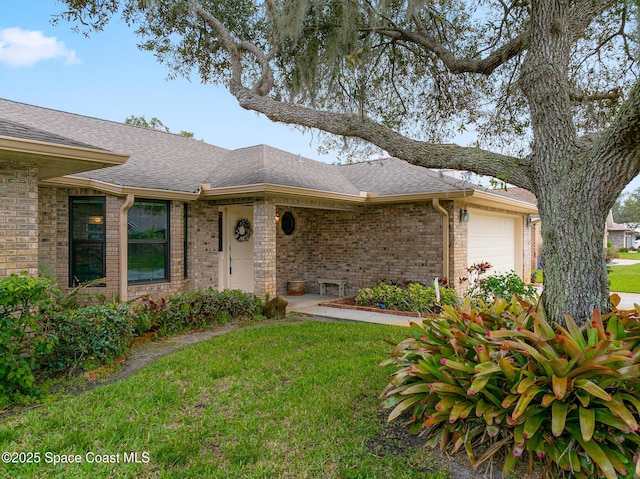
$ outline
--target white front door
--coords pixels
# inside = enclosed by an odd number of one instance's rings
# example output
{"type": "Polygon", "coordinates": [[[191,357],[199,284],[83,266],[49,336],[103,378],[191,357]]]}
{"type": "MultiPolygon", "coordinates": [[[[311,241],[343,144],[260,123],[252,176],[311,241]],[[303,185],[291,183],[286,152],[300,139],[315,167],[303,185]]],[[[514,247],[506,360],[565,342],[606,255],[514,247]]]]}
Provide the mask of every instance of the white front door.
{"type": "Polygon", "coordinates": [[[228,208],[226,225],[228,252],[228,285],[229,289],[239,289],[246,292],[254,292],[254,247],[253,224],[253,208],[248,206],[235,206],[228,208]]]}

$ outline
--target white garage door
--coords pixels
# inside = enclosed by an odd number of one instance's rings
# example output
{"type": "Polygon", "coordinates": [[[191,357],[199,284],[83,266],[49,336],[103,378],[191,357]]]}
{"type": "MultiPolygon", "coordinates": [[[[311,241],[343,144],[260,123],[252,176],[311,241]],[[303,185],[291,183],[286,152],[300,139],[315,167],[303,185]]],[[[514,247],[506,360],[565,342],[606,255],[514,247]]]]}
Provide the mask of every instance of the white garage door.
{"type": "Polygon", "coordinates": [[[471,210],[469,212],[470,218],[468,226],[468,265],[488,261],[492,266],[489,274],[503,273],[512,270],[516,270],[516,219],[512,217],[486,214],[471,210]]]}

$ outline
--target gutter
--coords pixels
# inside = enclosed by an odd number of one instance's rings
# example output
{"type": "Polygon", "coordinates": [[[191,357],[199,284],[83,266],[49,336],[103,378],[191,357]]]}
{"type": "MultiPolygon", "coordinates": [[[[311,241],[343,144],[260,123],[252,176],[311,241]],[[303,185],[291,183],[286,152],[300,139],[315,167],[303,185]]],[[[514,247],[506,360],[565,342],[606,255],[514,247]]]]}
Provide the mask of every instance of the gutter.
{"type": "Polygon", "coordinates": [[[448,213],[440,204],[438,198],[433,198],[432,203],[433,207],[441,214],[443,218],[442,222],[443,238],[443,276],[450,280],[449,275],[449,217],[448,213]]]}
{"type": "Polygon", "coordinates": [[[146,188],[122,186],[108,183],[98,180],[68,176],[64,176],[41,181],[40,184],[44,186],[59,187],[77,187],[88,188],[118,196],[133,194],[137,197],[167,200],[188,201],[193,201],[200,198],[200,191],[194,193],[146,188]]]}
{"type": "Polygon", "coordinates": [[[128,212],[133,205],[135,198],[134,194],[127,194],[124,204],[121,206],[119,216],[119,264],[120,270],[119,291],[120,301],[125,303],[128,299],[128,217],[128,212]]]}

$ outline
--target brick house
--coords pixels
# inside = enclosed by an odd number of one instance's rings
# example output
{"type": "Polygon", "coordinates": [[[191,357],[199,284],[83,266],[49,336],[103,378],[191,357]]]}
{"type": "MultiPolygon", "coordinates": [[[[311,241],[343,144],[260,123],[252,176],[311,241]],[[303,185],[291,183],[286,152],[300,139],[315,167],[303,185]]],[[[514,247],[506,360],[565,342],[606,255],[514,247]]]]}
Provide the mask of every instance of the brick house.
{"type": "Polygon", "coordinates": [[[448,277],[456,288],[469,263],[491,261],[495,271],[513,270],[528,279],[531,267],[532,216],[538,214],[534,204],[392,158],[347,165],[329,165],[264,145],[229,151],[191,138],[0,99],[0,277],[23,269],[35,274],[39,263],[51,267],[64,288],[103,277],[100,293],[123,300],[145,294],[164,295],[205,288],[235,288],[262,294],[285,293],[289,280],[307,280],[309,292],[319,292],[318,278],[345,279],[347,295],[382,279],[431,282],[435,277],[448,277]]]}

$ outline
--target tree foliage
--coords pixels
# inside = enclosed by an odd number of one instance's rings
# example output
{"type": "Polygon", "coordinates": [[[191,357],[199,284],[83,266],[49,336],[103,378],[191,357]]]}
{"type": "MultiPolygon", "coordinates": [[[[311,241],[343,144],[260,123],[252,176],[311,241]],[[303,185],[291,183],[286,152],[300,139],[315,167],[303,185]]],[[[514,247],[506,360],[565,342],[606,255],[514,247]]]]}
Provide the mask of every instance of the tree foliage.
{"type": "MultiPolygon", "coordinates": [[[[416,139],[440,143],[469,128],[480,134],[481,144],[512,153],[528,153],[532,136],[529,106],[520,86],[521,68],[530,44],[532,3],[528,2],[445,0],[430,2],[423,0],[222,0],[145,0],[67,0],[68,10],[58,16],[86,26],[85,31],[104,28],[112,16],[120,13],[125,21],[135,26],[141,39],[140,48],[151,51],[177,75],[190,76],[195,70],[204,82],[227,84],[231,78],[256,93],[281,101],[325,111],[356,114],[416,139]]],[[[590,134],[609,124],[637,75],[635,6],[627,2],[597,0],[579,3],[556,20],[572,32],[570,57],[564,73],[577,133],[590,134]]]]}
{"type": "MultiPolygon", "coordinates": [[[[171,132],[169,128],[162,121],[155,117],[153,117],[149,120],[146,119],[144,115],[141,116],[131,115],[125,119],[125,124],[133,125],[155,130],[159,131],[163,131],[169,133],[171,132]]],[[[186,137],[193,137],[194,133],[182,130],[179,134],[186,137]]]]}
{"type": "Polygon", "coordinates": [[[176,76],[198,74],[202,81],[226,85],[243,108],[260,112],[273,120],[316,129],[338,136],[328,138],[328,142],[364,141],[410,163],[433,168],[453,168],[501,178],[536,193],[541,216],[545,262],[545,304],[550,315],[561,321],[563,310],[584,320],[594,307],[610,309],[602,243],[606,215],[625,185],[640,172],[640,85],[638,81],[637,5],[628,0],[184,0],[64,0],[67,9],[56,18],[72,21],[86,32],[102,28],[116,15],[138,30],[141,48],[153,52],[176,76]],[[474,148],[444,143],[464,130],[475,130],[480,138],[474,148]]]}
{"type": "Polygon", "coordinates": [[[613,209],[614,220],[618,223],[624,223],[632,225],[635,227],[640,226],[640,188],[630,192],[624,193],[617,199],[613,209]]]}

